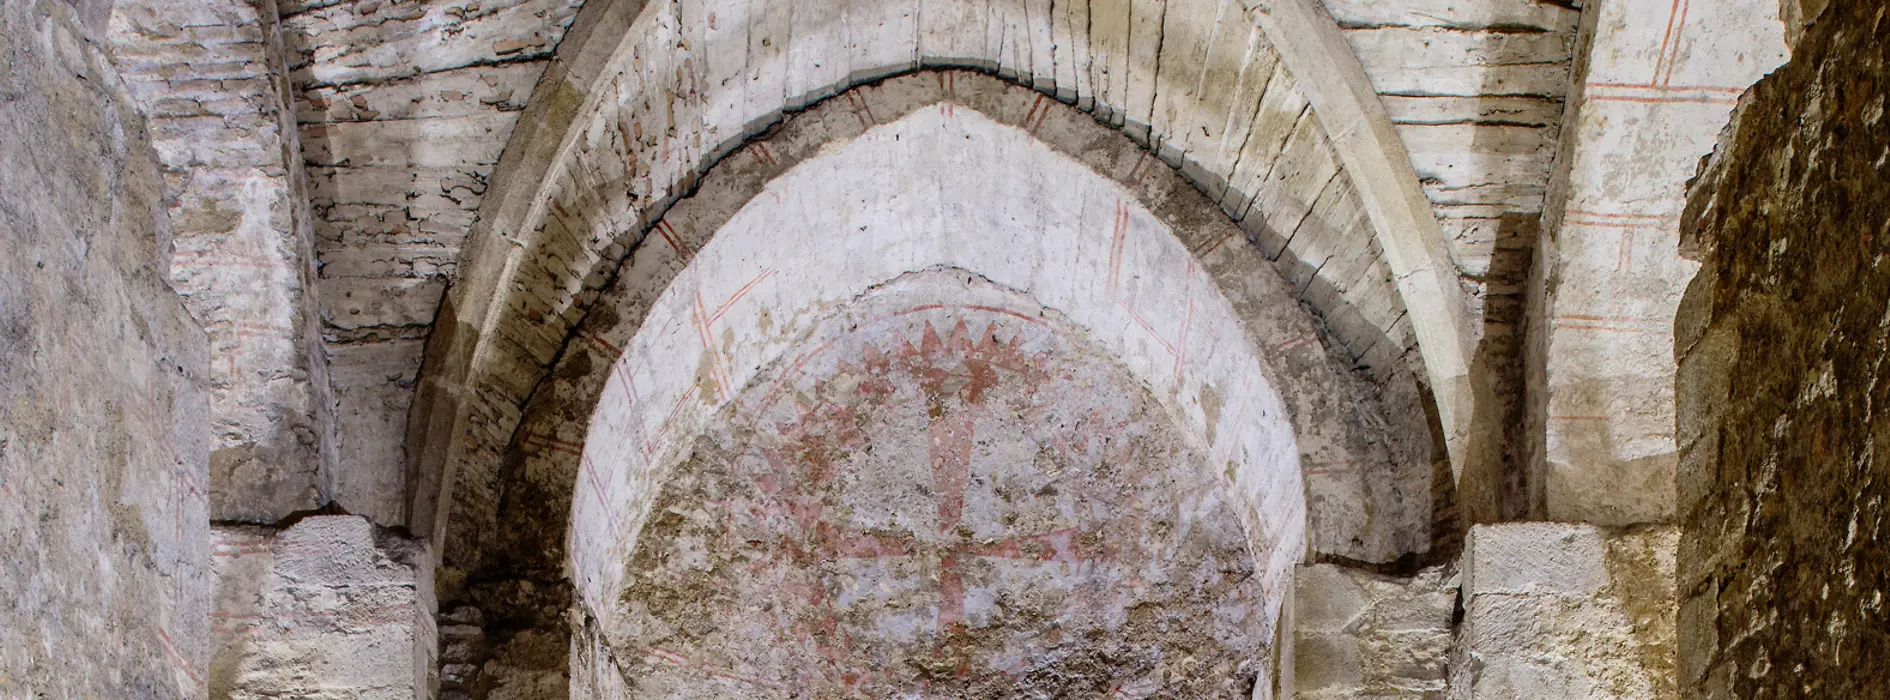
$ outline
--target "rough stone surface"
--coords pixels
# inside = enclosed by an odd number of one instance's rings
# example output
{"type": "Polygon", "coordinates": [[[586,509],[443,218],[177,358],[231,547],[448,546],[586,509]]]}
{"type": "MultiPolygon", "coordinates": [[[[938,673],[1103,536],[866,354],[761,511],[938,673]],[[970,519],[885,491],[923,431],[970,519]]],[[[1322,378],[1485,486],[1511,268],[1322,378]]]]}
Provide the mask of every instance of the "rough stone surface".
{"type": "Polygon", "coordinates": [[[346,485],[337,460],[330,382],[315,313],[313,227],[284,74],[282,48],[273,3],[254,4],[240,0],[127,0],[116,5],[111,22],[112,55],[147,117],[164,171],[176,250],[170,268],[173,282],[210,335],[214,362],[211,374],[217,441],[210,486],[213,518],[266,524],[332,500],[346,485]]]}
{"type": "Polygon", "coordinates": [[[1705,266],[1688,291],[1677,330],[1680,463],[1682,638],[1679,679],[1688,697],[1868,697],[1882,693],[1890,670],[1890,620],[1884,598],[1890,587],[1890,559],[1885,552],[1890,466],[1886,466],[1886,348],[1890,346],[1890,278],[1883,263],[1890,254],[1890,97],[1890,18],[1883,3],[1834,1],[1798,41],[1792,61],[1750,93],[1689,200],[1685,242],[1704,257],[1705,266]]]}
{"type": "Polygon", "coordinates": [[[1472,527],[1462,562],[1462,615],[1450,661],[1450,697],[1471,699],[1542,698],[1676,698],[1674,681],[1676,608],[1673,587],[1677,530],[1669,527],[1617,532],[1591,526],[1550,523],[1521,523],[1472,527]]]}
{"type": "Polygon", "coordinates": [[[282,531],[256,527],[217,527],[215,533],[216,610],[211,624],[215,646],[207,686],[212,697],[242,700],[288,697],[406,700],[429,697],[435,665],[435,635],[430,558],[423,545],[382,530],[359,516],[310,516],[282,531]]]}
{"type": "Polygon", "coordinates": [[[211,434],[207,340],[167,282],[168,229],[158,163],[141,116],[94,35],[66,3],[11,1],[0,3],[0,254],[0,592],[0,698],[198,698],[209,654],[208,483],[211,434]]]}
{"type": "Polygon", "coordinates": [[[1293,628],[1293,673],[1295,696],[1314,700],[1354,698],[1446,698],[1448,674],[1447,663],[1452,642],[1459,583],[1454,571],[1444,567],[1430,568],[1408,577],[1388,576],[1330,564],[1300,566],[1295,577],[1293,628]]]}

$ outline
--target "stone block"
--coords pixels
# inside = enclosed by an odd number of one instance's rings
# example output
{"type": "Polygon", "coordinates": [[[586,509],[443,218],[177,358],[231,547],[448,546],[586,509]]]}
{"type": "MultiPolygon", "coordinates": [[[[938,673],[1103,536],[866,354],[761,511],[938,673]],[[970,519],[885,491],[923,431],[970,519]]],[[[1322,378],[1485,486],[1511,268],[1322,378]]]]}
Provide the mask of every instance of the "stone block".
{"type": "Polygon", "coordinates": [[[1331,688],[1355,688],[1361,684],[1363,677],[1363,664],[1357,642],[1349,636],[1316,634],[1295,638],[1294,677],[1296,689],[1303,691],[1314,691],[1331,688]]]}
{"type": "Polygon", "coordinates": [[[1296,620],[1302,629],[1341,630],[1348,627],[1365,612],[1370,602],[1364,589],[1339,566],[1327,564],[1301,566],[1297,571],[1294,594],[1296,620]]]}
{"type": "Polygon", "coordinates": [[[217,553],[218,653],[212,668],[212,695],[244,700],[281,696],[407,699],[424,695],[434,669],[438,636],[434,624],[433,583],[425,544],[386,532],[360,516],[311,516],[280,532],[259,528],[221,528],[217,553]]]}
{"type": "Polygon", "coordinates": [[[1588,525],[1552,523],[1514,523],[1473,527],[1466,543],[1464,589],[1466,596],[1493,594],[1556,594],[1574,596],[1593,596],[1608,581],[1603,559],[1605,543],[1599,529],[1588,525]]]}

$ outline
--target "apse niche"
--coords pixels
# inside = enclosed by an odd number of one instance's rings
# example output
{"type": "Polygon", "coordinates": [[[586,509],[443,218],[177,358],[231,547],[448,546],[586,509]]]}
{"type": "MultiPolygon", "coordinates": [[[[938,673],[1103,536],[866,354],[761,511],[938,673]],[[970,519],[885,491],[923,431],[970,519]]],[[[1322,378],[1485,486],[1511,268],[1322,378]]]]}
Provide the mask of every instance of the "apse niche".
{"type": "Polygon", "coordinates": [[[1263,605],[1243,532],[1205,458],[1187,444],[1145,387],[1058,315],[954,270],[910,275],[839,312],[770,372],[746,386],[667,479],[638,540],[623,597],[622,631],[641,655],[619,661],[636,697],[727,697],[747,689],[826,697],[844,691],[885,698],[922,689],[951,696],[1010,697],[1021,686],[1058,694],[1100,696],[1146,686],[1196,697],[1248,696],[1264,646],[1263,605]]]}
{"type": "Polygon", "coordinates": [[[582,615],[572,652],[573,693],[588,697],[1153,697],[1269,697],[1278,657],[1274,646],[1287,573],[1304,549],[1305,513],[1292,427],[1228,301],[1173,234],[1110,181],[974,110],[921,109],[799,165],[746,204],[662,288],[624,296],[644,320],[612,369],[589,426],[568,543],[582,615]]]}

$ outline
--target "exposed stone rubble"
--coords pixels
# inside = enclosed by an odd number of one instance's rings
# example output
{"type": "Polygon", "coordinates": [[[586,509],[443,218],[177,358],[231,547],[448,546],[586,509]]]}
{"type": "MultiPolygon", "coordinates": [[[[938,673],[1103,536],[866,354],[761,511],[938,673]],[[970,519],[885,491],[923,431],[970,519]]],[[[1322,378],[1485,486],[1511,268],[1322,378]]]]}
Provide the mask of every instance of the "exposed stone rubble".
{"type": "Polygon", "coordinates": [[[1890,556],[1884,546],[1890,527],[1890,462],[1886,462],[1886,348],[1890,348],[1890,267],[1890,43],[1890,9],[1881,3],[1835,0],[1797,42],[1793,61],[1749,92],[1689,199],[1681,242],[1705,264],[1687,291],[1676,325],[1679,466],[1677,511],[1684,530],[1679,561],[1681,643],[1678,678],[1683,697],[1869,697],[1882,694],[1890,675],[1890,556]]]}
{"type": "Polygon", "coordinates": [[[164,170],[176,249],[170,267],[172,280],[195,316],[205,324],[217,362],[210,372],[217,437],[210,490],[214,518],[265,524],[335,499],[341,479],[335,448],[333,396],[315,314],[313,227],[284,75],[282,48],[273,3],[253,4],[244,0],[127,0],[116,5],[111,22],[112,55],[146,117],[164,170]]]}

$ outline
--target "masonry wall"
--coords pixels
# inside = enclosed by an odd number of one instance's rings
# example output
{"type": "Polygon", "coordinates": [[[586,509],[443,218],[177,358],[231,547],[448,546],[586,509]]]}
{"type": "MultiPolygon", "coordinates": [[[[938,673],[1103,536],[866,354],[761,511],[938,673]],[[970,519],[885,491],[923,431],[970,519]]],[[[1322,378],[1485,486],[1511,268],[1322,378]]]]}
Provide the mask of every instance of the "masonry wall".
{"type": "Polygon", "coordinates": [[[1683,244],[1704,258],[1705,267],[1689,289],[1676,326],[1680,511],[1684,532],[1679,555],[1681,689],[1691,697],[1875,697],[1890,678],[1889,554],[1882,548],[1890,489],[1890,417],[1882,408],[1890,397],[1890,316],[1890,128],[1885,118],[1890,92],[1890,7],[1872,0],[1838,0],[1804,32],[1791,63],[1756,86],[1689,199],[1683,244]]]}
{"type": "Polygon", "coordinates": [[[313,228],[294,125],[287,105],[282,48],[273,4],[233,0],[121,0],[113,10],[109,31],[113,59],[148,121],[166,183],[175,244],[170,279],[209,334],[214,360],[210,376],[216,439],[210,488],[214,519],[267,524],[338,498],[353,509],[366,498],[344,498],[335,449],[334,398],[315,314],[313,228]]]}
{"type": "Polygon", "coordinates": [[[209,646],[208,515],[207,500],[210,435],[207,338],[166,283],[169,241],[158,164],[143,122],[95,38],[99,18],[85,24],[66,3],[10,0],[0,4],[0,593],[0,698],[200,698],[209,646]]]}

